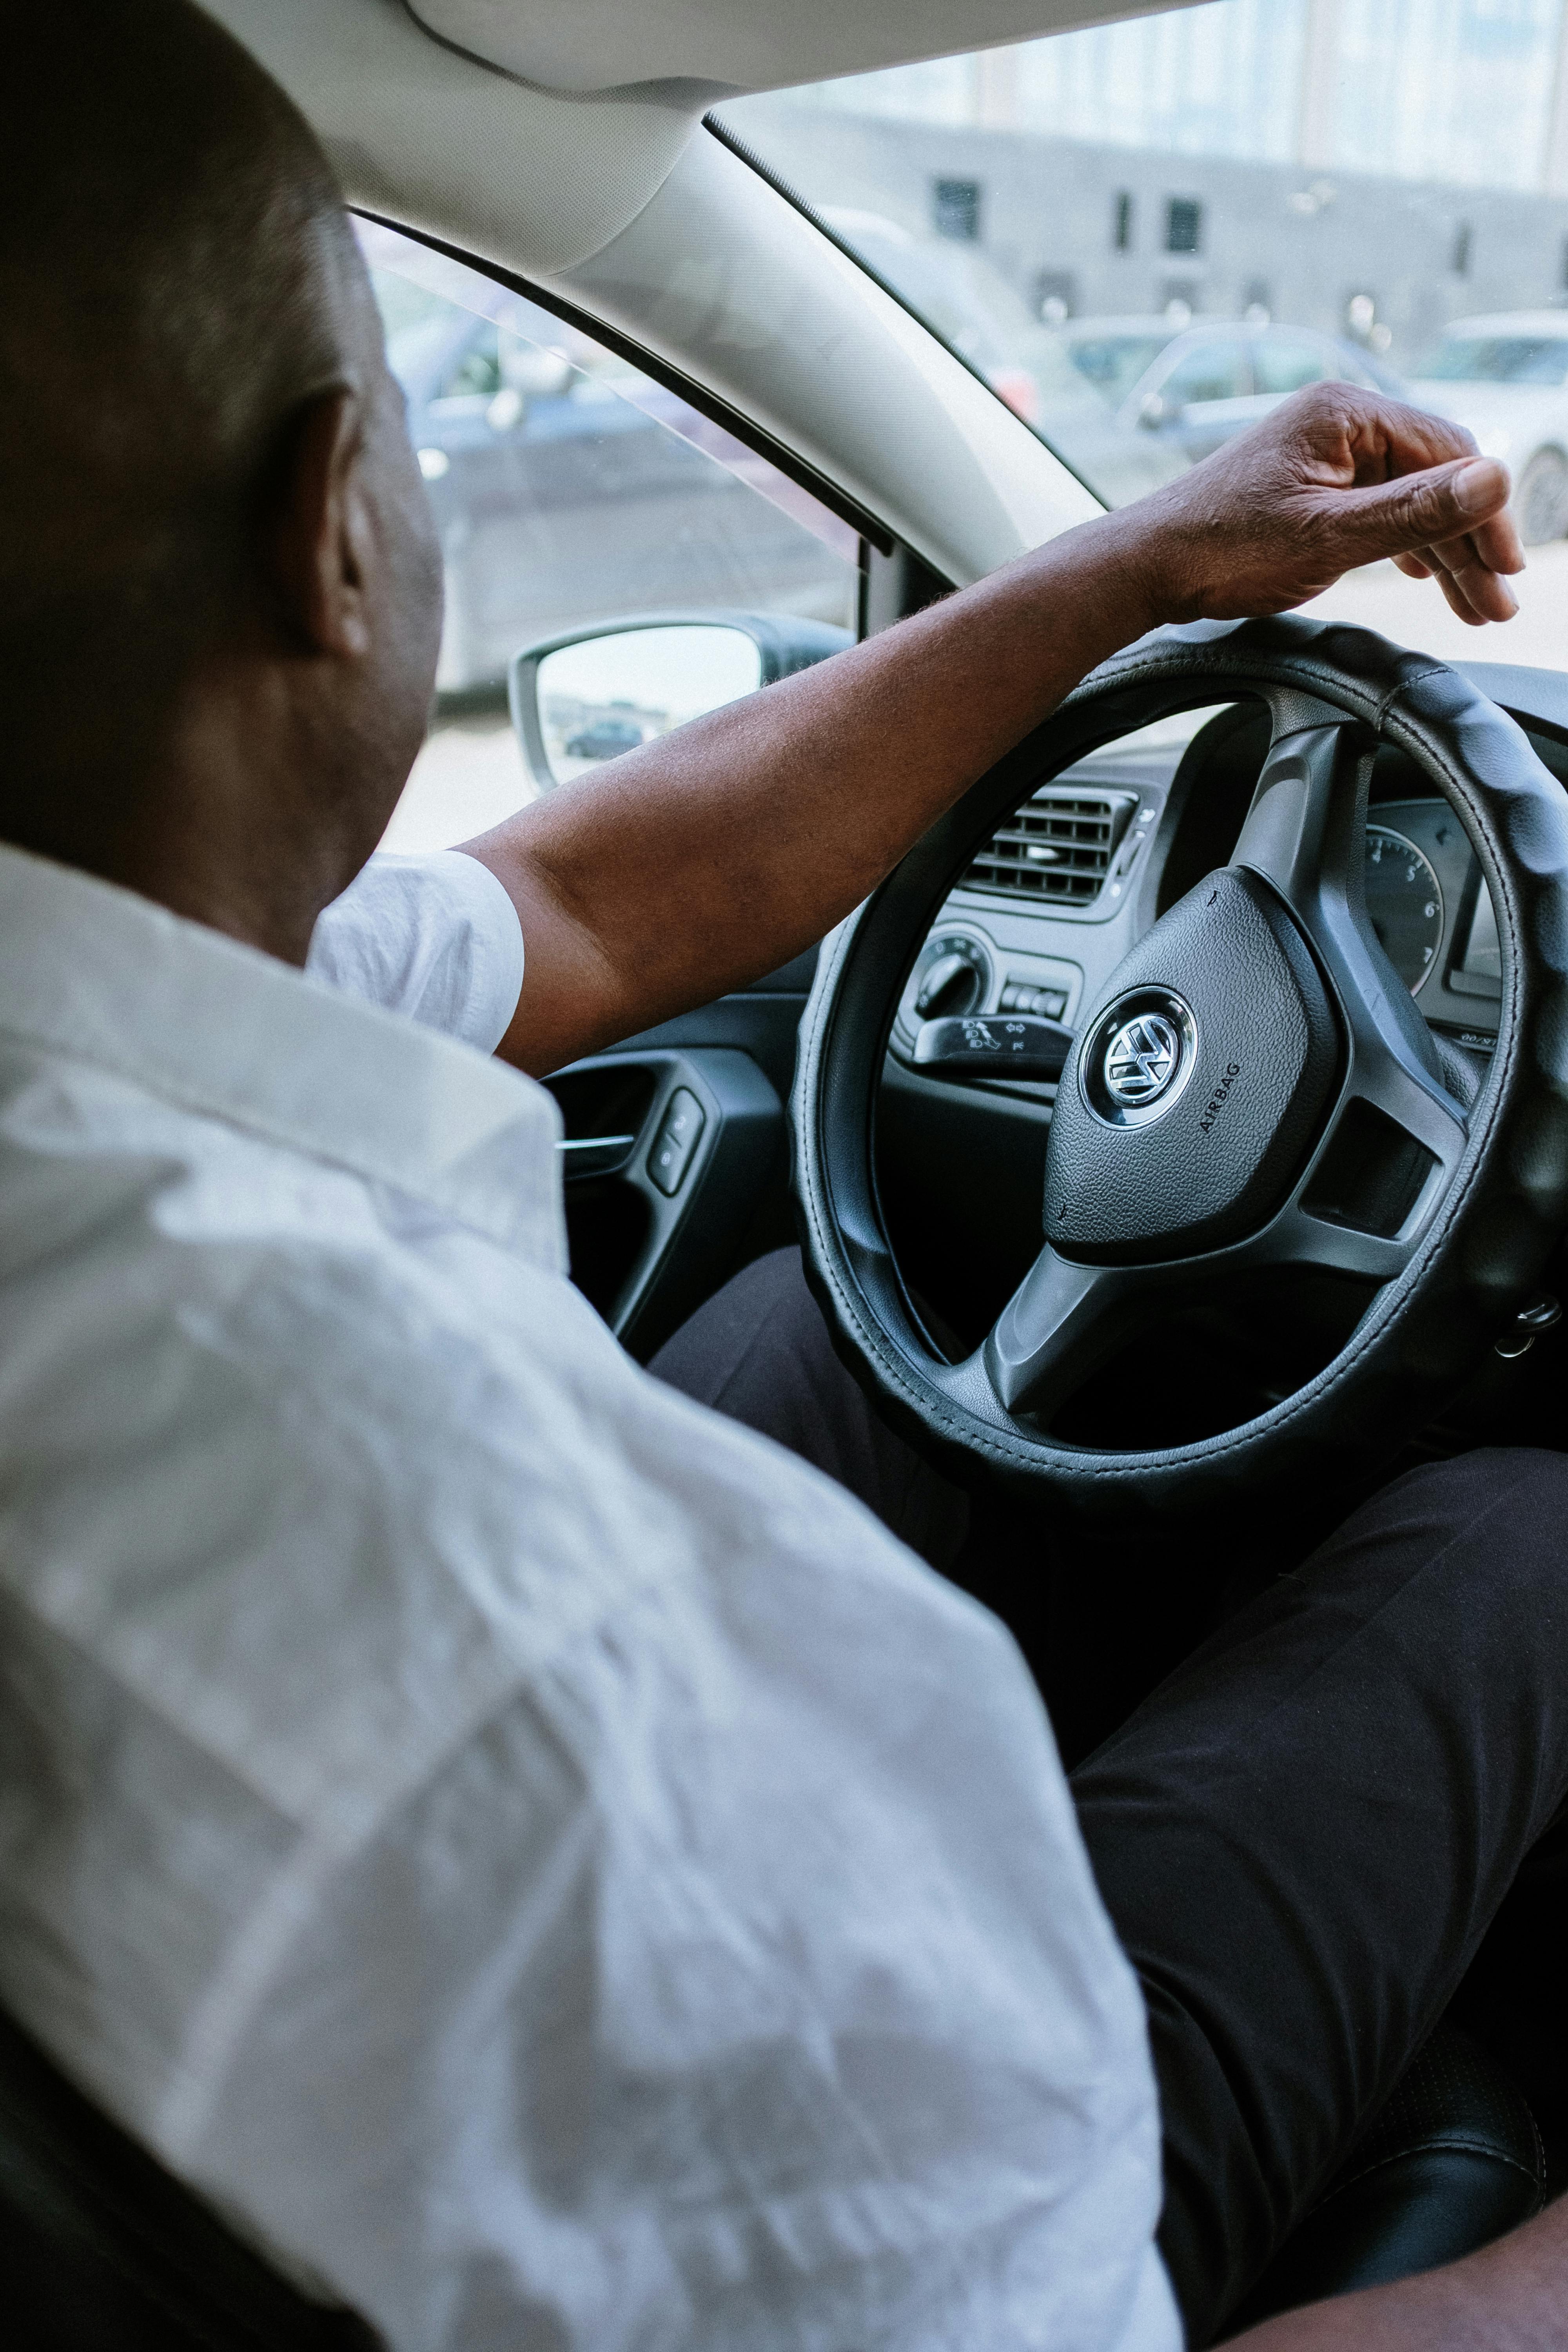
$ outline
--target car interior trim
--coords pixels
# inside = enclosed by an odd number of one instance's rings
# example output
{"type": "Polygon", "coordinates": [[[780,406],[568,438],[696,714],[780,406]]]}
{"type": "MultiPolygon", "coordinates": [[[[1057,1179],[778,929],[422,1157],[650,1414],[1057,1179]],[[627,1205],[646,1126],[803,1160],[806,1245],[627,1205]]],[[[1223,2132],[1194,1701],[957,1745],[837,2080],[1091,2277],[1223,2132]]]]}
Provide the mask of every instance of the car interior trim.
{"type": "Polygon", "coordinates": [[[721,391],[737,410],[835,480],[944,578],[962,585],[1104,509],[1029,427],[899,301],[710,132],[692,140],[648,204],[612,243],[559,277],[570,298],[721,391]]]}
{"type": "MultiPolygon", "coordinates": [[[[760,89],[858,73],[945,54],[952,46],[953,20],[942,0],[864,0],[852,10],[827,0],[800,0],[787,12],[717,11],[697,0],[646,0],[630,11],[617,0],[584,0],[572,9],[544,8],[519,0],[405,0],[412,16],[437,37],[521,79],[555,89],[586,93],[679,75],[733,89],[760,89]]],[[[963,36],[975,48],[995,46],[1111,19],[1194,4],[1195,0],[972,0],[963,20],[963,36]]]]}
{"type": "Polygon", "coordinates": [[[313,124],[350,199],[454,238],[475,252],[545,274],[564,268],[613,238],[647,202],[697,129],[705,95],[668,87],[587,98],[564,96],[520,80],[462,47],[438,41],[399,0],[209,0],[211,12],[269,69],[313,124]]]}
{"type": "MultiPolygon", "coordinates": [[[[962,366],[994,397],[994,389],[982,369],[876,267],[871,259],[850,244],[795,185],[779,174],[746,136],[727,123],[719,110],[713,109],[703,116],[703,127],[872,280],[889,298],[900,304],[962,366]]],[[[1100,507],[1104,502],[1079,468],[1036,426],[1024,421],[1060,465],[1100,507]]]]}

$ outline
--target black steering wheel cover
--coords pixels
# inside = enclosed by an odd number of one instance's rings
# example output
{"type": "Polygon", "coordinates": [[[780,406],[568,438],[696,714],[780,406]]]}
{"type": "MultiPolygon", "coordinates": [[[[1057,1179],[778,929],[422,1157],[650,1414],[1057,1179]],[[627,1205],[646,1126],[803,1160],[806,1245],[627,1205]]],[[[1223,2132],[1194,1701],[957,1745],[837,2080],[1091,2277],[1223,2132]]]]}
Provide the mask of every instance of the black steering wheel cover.
{"type": "Polygon", "coordinates": [[[984,777],[825,944],[800,1032],[793,1105],[795,1202],[805,1270],[839,1352],[900,1431],[959,1477],[980,1466],[1013,1485],[1047,1488],[1088,1509],[1183,1509],[1237,1496],[1266,1481],[1355,1477],[1450,1397],[1531,1292],[1568,1223],[1568,797],[1511,719],[1451,667],[1355,627],[1289,618],[1170,629],[1142,640],[1090,675],[1046,723],[984,777]],[[1503,969],[1498,1038],[1489,1075],[1469,1113],[1469,1139],[1448,1192],[1412,1263],[1377,1295],[1344,1349],[1316,1378],[1262,1416],[1208,1441],[1144,1453],[1089,1453],[1038,1436],[1004,1412],[976,1368],[970,1400],[947,1370],[942,1383],[897,1269],[879,1205],[871,1150],[873,1108],[897,999],[912,960],[971,852],[1041,775],[1167,709],[1232,699],[1260,687],[1328,704],[1411,753],[1446,793],[1474,847],[1496,908],[1503,969]]]}

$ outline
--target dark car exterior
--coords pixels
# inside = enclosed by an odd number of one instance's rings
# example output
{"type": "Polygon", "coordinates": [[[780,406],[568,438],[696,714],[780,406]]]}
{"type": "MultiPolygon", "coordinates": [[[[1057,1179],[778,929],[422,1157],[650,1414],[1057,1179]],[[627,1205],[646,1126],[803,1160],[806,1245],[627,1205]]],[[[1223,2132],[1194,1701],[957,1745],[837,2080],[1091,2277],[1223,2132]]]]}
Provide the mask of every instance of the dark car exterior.
{"type": "Polygon", "coordinates": [[[1183,328],[1158,318],[1078,320],[1058,331],[1078,373],[1093,384],[1120,420],[1195,462],[1251,425],[1289,394],[1314,382],[1341,381],[1405,397],[1402,379],[1365,348],[1306,328],[1276,321],[1206,321],[1183,328]]]}
{"type": "Polygon", "coordinates": [[[630,367],[580,367],[545,338],[562,336],[558,323],[517,297],[513,326],[431,296],[424,312],[389,333],[389,358],[408,402],[408,425],[441,537],[447,606],[437,686],[448,693],[498,685],[519,646],[582,622],[628,610],[726,604],[841,621],[846,559],[746,478],[752,456],[630,367]]]}

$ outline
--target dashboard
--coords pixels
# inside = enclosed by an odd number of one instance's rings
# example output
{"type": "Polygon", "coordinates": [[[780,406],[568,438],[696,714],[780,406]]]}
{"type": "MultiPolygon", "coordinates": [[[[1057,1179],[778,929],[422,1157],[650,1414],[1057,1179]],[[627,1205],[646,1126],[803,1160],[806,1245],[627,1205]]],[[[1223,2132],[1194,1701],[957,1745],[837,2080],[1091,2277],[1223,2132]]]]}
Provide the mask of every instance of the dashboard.
{"type": "MultiPolygon", "coordinates": [[[[892,1047],[904,1059],[921,1020],[946,1015],[1032,1013],[1070,1027],[1134,940],[1191,886],[1230,856],[1268,748],[1267,719],[1258,707],[1237,703],[1187,711],[1106,747],[1043,782],[973,856],[918,957],[899,1008],[892,1047]]],[[[1406,755],[1388,746],[1378,752],[1372,778],[1363,868],[1367,913],[1378,938],[1431,1025],[1483,1052],[1494,1043],[1501,971],[1495,916],[1473,852],[1456,816],[1406,755]]],[[[1568,742],[1555,730],[1568,720],[1568,677],[1522,670],[1511,675],[1517,716],[1542,761],[1568,782],[1568,742]],[[1520,688],[1542,680],[1548,713],[1531,711],[1520,688]]]]}

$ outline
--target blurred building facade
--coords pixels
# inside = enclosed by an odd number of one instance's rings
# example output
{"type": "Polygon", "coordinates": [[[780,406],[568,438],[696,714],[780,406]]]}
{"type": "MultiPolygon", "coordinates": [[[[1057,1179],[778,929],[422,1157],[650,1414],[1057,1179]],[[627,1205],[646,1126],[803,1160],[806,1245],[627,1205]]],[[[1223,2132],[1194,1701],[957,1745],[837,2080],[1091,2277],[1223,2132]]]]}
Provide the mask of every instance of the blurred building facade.
{"type": "Polygon", "coordinates": [[[1209,0],[1209,5],[746,101],[751,136],[786,161],[816,202],[881,212],[912,233],[978,240],[1037,311],[1050,316],[1163,311],[1174,304],[1210,316],[1263,312],[1367,338],[1396,362],[1411,366],[1447,319],[1468,312],[1568,303],[1568,0],[1209,0]]]}

